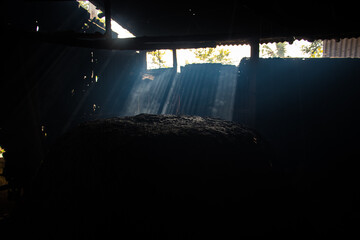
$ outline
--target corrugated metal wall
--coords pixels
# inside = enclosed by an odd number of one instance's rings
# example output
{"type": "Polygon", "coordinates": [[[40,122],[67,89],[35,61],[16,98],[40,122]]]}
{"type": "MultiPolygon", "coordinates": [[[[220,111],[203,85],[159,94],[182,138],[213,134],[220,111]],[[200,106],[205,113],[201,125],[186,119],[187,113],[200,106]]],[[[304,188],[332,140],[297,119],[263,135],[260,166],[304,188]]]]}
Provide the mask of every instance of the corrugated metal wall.
{"type": "Polygon", "coordinates": [[[342,39],[339,41],[334,40],[336,39],[328,40],[324,40],[323,45],[323,57],[332,58],[360,58],[360,38],[350,38],[352,39],[344,38],[346,39],[342,39]]]}
{"type": "MultiPolygon", "coordinates": [[[[278,59],[271,58],[267,59],[259,59],[256,73],[255,110],[249,101],[251,92],[249,91],[251,79],[251,61],[245,58],[240,63],[233,117],[233,121],[244,123],[252,127],[268,140],[284,159],[284,164],[289,164],[289,168],[300,161],[312,168],[316,166],[322,167],[323,162],[329,160],[321,154],[341,149],[356,149],[353,144],[359,144],[360,129],[358,112],[360,111],[360,84],[358,80],[360,76],[360,59],[334,59],[326,58],[290,59],[278,59]],[[255,119],[254,123],[248,120],[252,118],[253,111],[255,119]]],[[[347,154],[345,150],[342,152],[337,154],[347,154]]]]}
{"type": "MultiPolygon", "coordinates": [[[[237,80],[237,67],[232,65],[212,64],[209,63],[205,64],[191,64],[181,68],[181,72],[174,81],[170,90],[169,95],[162,112],[166,114],[175,114],[194,115],[206,117],[212,117],[221,118],[227,120],[232,120],[235,97],[235,93],[237,80]]],[[[152,93],[156,95],[158,93],[154,92],[152,93]]]]}

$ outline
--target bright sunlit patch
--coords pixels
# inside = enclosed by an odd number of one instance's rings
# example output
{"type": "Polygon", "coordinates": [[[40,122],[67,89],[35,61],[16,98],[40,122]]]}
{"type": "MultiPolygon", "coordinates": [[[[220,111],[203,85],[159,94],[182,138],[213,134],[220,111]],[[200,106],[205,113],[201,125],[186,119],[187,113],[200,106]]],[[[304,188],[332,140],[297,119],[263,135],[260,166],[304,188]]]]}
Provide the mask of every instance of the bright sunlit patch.
{"type": "Polygon", "coordinates": [[[157,50],[155,51],[147,52],[146,57],[147,65],[147,69],[154,69],[165,68],[169,68],[173,67],[173,55],[172,50],[157,50]]]}
{"type": "Polygon", "coordinates": [[[134,38],[135,36],[131,33],[116,22],[113,19],[111,22],[112,30],[118,34],[118,38],[134,38]]]}
{"type": "Polygon", "coordinates": [[[206,49],[212,49],[207,47],[204,52],[205,57],[201,55],[200,49],[181,49],[176,52],[178,52],[177,57],[178,55],[178,63],[180,66],[184,66],[188,64],[199,63],[220,63],[228,65],[235,65],[235,66],[239,64],[242,58],[246,57],[250,57],[250,45],[235,45],[231,46],[219,46],[214,49],[211,53],[208,50],[206,53],[206,49]],[[226,56],[222,56],[225,52],[226,56]]]}
{"type": "MultiPolygon", "coordinates": [[[[177,64],[179,68],[189,64],[204,63],[220,63],[226,65],[233,65],[238,66],[242,58],[246,57],[250,57],[250,45],[234,45],[232,46],[219,46],[215,48],[184,49],[180,49],[176,50],[177,58],[177,64]]],[[[147,69],[155,69],[173,67],[173,61],[172,50],[156,50],[158,51],[147,52],[147,69]]]]}
{"type": "Polygon", "coordinates": [[[3,153],[7,152],[4,150],[6,149],[3,149],[0,145],[0,157],[1,159],[3,157],[3,153]]]}
{"type": "MultiPolygon", "coordinates": [[[[96,6],[89,1],[77,0],[78,4],[79,2],[79,7],[81,7],[87,10],[90,14],[90,19],[89,21],[95,18],[101,22],[105,25],[105,17],[98,18],[100,13],[101,15],[102,11],[96,8],[96,6]]],[[[112,19],[111,22],[111,27],[112,31],[118,34],[118,38],[131,38],[135,37],[135,36],[112,19]]]]}
{"type": "Polygon", "coordinates": [[[156,77],[150,74],[143,74],[142,79],[143,80],[149,80],[153,81],[155,78],[156,77]]]}
{"type": "Polygon", "coordinates": [[[260,44],[260,57],[263,58],[307,58],[322,57],[322,42],[317,41],[311,42],[304,40],[297,40],[290,44],[287,42],[272,43],[264,44],[260,44]]]}

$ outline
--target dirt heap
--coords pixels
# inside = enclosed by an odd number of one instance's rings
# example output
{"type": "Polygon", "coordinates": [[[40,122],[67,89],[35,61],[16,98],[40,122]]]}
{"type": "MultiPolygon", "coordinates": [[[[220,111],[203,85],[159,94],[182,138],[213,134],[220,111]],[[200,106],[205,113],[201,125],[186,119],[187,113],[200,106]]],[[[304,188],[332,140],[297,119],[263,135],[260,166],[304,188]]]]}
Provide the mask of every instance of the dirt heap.
{"type": "Polygon", "coordinates": [[[263,198],[267,188],[269,171],[271,167],[270,157],[266,145],[258,134],[239,124],[218,119],[189,116],[155,115],[143,114],[131,117],[105,119],[84,123],[64,136],[49,154],[39,174],[31,203],[34,212],[28,220],[30,225],[43,227],[30,227],[36,235],[58,239],[81,238],[88,239],[115,235],[126,239],[153,238],[183,239],[208,237],[212,236],[265,234],[270,225],[267,218],[270,214],[263,198]]]}

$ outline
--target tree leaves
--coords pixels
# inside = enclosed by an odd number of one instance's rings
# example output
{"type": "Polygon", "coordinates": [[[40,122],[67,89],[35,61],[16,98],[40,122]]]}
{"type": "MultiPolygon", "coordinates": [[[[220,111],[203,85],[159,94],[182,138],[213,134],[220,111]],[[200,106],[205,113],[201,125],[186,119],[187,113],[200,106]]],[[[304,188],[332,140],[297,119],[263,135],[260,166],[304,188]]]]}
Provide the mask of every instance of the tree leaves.
{"type": "Polygon", "coordinates": [[[230,50],[222,48],[200,48],[193,51],[195,55],[196,58],[202,63],[214,63],[231,64],[231,60],[229,56],[230,54],[230,50]]]}
{"type": "Polygon", "coordinates": [[[304,44],[301,48],[301,51],[304,53],[309,55],[309,57],[314,58],[322,57],[323,49],[323,41],[321,40],[317,40],[313,42],[308,46],[304,46],[304,44]]]}
{"type": "Polygon", "coordinates": [[[166,68],[167,66],[164,59],[165,51],[163,50],[158,50],[150,52],[147,53],[151,56],[151,60],[152,64],[157,65],[159,69],[160,68],[166,68]]]}
{"type": "Polygon", "coordinates": [[[270,46],[270,44],[265,44],[261,46],[261,52],[264,57],[275,58],[284,58],[286,53],[286,49],[287,43],[285,42],[280,42],[275,44],[275,49],[272,49],[270,46]]]}

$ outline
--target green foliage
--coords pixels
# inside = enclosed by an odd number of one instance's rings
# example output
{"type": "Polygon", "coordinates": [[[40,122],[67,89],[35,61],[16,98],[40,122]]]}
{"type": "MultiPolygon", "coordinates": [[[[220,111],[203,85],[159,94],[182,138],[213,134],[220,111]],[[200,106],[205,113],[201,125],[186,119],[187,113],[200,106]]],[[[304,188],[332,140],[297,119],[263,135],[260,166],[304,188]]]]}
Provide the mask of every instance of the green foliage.
{"type": "MultiPolygon", "coordinates": [[[[79,7],[81,7],[88,11],[89,13],[90,11],[90,4],[92,4],[88,1],[78,1],[79,7]]],[[[98,15],[103,13],[102,11],[97,9],[97,13],[95,18],[93,19],[89,19],[92,21],[98,21],[104,24],[105,26],[105,17],[99,17],[98,15]]]]}
{"type": "Polygon", "coordinates": [[[81,7],[88,11],[89,11],[90,7],[90,2],[88,1],[78,1],[79,7],[81,7]]]}
{"type": "Polygon", "coordinates": [[[301,48],[301,51],[305,54],[306,54],[311,58],[317,58],[322,57],[323,51],[323,41],[321,40],[317,40],[313,42],[308,46],[303,45],[301,48]]]}
{"type": "Polygon", "coordinates": [[[0,145],[0,154],[6,153],[5,152],[5,151],[0,145]]]}
{"type": "Polygon", "coordinates": [[[213,48],[200,48],[193,51],[196,57],[201,63],[214,63],[231,64],[231,59],[229,58],[230,52],[228,49],[218,48],[219,49],[213,48]]]}
{"type": "Polygon", "coordinates": [[[195,57],[198,59],[203,62],[212,62],[213,60],[211,56],[214,52],[214,48],[201,48],[194,50],[195,57]]]}
{"type": "Polygon", "coordinates": [[[215,62],[225,64],[231,64],[231,61],[229,57],[230,53],[230,50],[226,49],[219,49],[217,54],[213,57],[215,57],[215,62]]]}
{"type": "Polygon", "coordinates": [[[285,57],[287,43],[285,42],[280,42],[276,44],[276,49],[278,57],[282,58],[285,57]]]}
{"type": "Polygon", "coordinates": [[[155,50],[157,51],[148,52],[148,53],[151,57],[151,63],[158,66],[160,68],[165,68],[168,66],[165,64],[165,60],[163,58],[165,54],[165,51],[159,50],[155,50]]]}
{"type": "Polygon", "coordinates": [[[285,42],[278,42],[280,43],[276,43],[275,48],[276,49],[272,49],[270,46],[270,44],[265,44],[261,46],[261,52],[264,57],[275,58],[284,58],[286,53],[286,49],[287,43],[285,42]]]}

